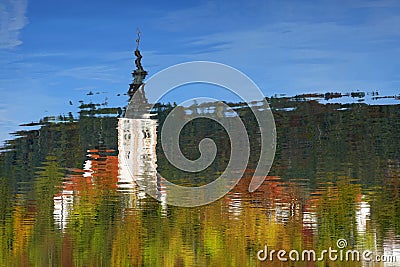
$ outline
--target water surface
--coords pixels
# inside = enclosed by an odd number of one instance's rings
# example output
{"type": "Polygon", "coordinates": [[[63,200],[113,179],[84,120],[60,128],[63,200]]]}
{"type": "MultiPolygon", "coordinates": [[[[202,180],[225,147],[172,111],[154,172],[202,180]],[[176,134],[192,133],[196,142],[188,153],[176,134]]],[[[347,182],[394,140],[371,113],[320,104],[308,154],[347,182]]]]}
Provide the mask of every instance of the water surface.
{"type": "Polygon", "coordinates": [[[0,260],[2,266],[279,266],[382,266],[375,262],[328,260],[317,262],[292,261],[284,262],[257,259],[257,252],[267,246],[271,250],[310,250],[321,251],[330,247],[337,249],[337,240],[345,239],[347,243],[345,249],[370,250],[376,255],[397,256],[397,263],[385,263],[385,266],[399,266],[400,260],[400,105],[335,104],[321,104],[313,98],[269,98],[275,119],[277,132],[277,151],[272,169],[260,188],[253,193],[248,192],[248,186],[256,165],[259,146],[259,132],[252,116],[246,106],[239,104],[234,105],[245,122],[251,142],[252,156],[242,179],[230,193],[213,203],[201,207],[187,208],[170,206],[161,200],[168,197],[154,172],[155,168],[164,176],[179,184],[190,186],[202,185],[215,179],[225,168],[230,155],[230,143],[224,130],[216,123],[200,119],[192,122],[184,128],[180,140],[183,153],[192,160],[199,156],[198,144],[201,139],[207,137],[214,139],[218,148],[217,158],[207,170],[195,174],[182,172],[167,162],[159,143],[159,128],[173,105],[158,105],[155,118],[135,126],[138,142],[148,142],[139,150],[131,150],[131,158],[146,158],[134,167],[136,178],[145,178],[155,183],[161,196],[159,202],[150,197],[134,182],[124,161],[126,155],[119,152],[126,137],[122,130],[121,108],[104,108],[91,104],[83,104],[78,118],[70,116],[41,120],[38,129],[17,132],[14,139],[9,141],[0,155],[0,187],[2,199],[0,206],[0,260]]]}

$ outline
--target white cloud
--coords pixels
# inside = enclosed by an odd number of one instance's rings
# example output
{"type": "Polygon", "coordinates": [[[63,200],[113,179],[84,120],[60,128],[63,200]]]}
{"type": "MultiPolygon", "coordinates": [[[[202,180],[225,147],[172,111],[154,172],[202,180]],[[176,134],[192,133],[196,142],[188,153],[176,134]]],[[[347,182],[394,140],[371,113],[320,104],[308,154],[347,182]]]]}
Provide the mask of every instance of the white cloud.
{"type": "Polygon", "coordinates": [[[8,49],[13,48],[21,44],[22,42],[19,37],[21,31],[27,23],[27,19],[25,15],[27,8],[28,0],[2,0],[0,3],[0,48],[4,48],[8,49]]]}
{"type": "Polygon", "coordinates": [[[118,76],[114,74],[116,70],[115,68],[108,66],[102,65],[98,65],[100,66],[88,66],[76,67],[68,69],[63,70],[58,73],[58,75],[71,77],[76,79],[89,80],[99,80],[111,82],[116,82],[120,81],[118,76]]]}
{"type": "Polygon", "coordinates": [[[191,49],[176,49],[173,54],[166,53],[167,51],[147,53],[144,60],[151,65],[156,63],[165,67],[166,62],[174,64],[186,61],[197,60],[208,60],[221,62],[237,68],[249,75],[262,87],[266,89],[266,94],[272,90],[284,91],[288,90],[295,93],[313,90],[324,90],[375,89],[386,90],[388,94],[399,86],[394,71],[398,57],[399,48],[395,45],[400,36],[390,25],[397,25],[400,18],[397,14],[387,14],[383,19],[367,18],[360,23],[348,24],[341,21],[315,21],[283,22],[264,25],[247,29],[240,29],[182,38],[182,47],[191,49]]]}

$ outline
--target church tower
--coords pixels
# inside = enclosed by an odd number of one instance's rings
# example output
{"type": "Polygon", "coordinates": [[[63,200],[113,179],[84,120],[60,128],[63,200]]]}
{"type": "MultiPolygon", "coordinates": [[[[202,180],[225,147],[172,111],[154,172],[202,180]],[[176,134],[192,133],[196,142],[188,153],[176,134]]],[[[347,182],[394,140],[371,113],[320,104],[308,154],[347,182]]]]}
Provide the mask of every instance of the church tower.
{"type": "MultiPolygon", "coordinates": [[[[162,185],[160,185],[157,175],[157,156],[156,152],[157,138],[157,119],[152,118],[153,114],[150,114],[150,105],[145,95],[144,85],[143,81],[147,74],[141,64],[141,56],[138,48],[140,40],[140,32],[138,32],[137,46],[135,51],[136,61],[135,59],[136,68],[132,74],[134,79],[130,86],[128,93],[130,98],[124,117],[118,119],[118,150],[119,168],[118,187],[120,191],[135,192],[136,184],[139,182],[142,187],[151,188],[157,191],[161,199],[165,199],[166,196],[162,185]]],[[[161,202],[165,207],[165,202],[161,202]]]]}
{"type": "Polygon", "coordinates": [[[147,75],[147,71],[144,70],[142,65],[141,64],[142,55],[141,54],[139,49],[140,39],[140,32],[138,29],[138,36],[136,40],[136,49],[134,52],[134,56],[135,54],[136,58],[135,62],[136,68],[132,73],[133,81],[130,85],[128,92],[128,94],[131,100],[132,97],[140,87],[144,84],[143,81],[147,75]]]}

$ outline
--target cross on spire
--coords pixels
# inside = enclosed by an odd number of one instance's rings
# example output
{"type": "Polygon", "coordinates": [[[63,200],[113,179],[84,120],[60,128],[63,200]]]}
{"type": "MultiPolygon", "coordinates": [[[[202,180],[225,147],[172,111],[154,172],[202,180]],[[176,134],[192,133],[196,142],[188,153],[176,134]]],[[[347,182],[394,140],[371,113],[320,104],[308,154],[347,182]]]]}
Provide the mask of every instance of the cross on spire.
{"type": "Polygon", "coordinates": [[[136,42],[137,46],[136,44],[136,50],[140,49],[139,48],[140,40],[140,35],[141,33],[139,28],[137,28],[137,37],[136,42]]]}

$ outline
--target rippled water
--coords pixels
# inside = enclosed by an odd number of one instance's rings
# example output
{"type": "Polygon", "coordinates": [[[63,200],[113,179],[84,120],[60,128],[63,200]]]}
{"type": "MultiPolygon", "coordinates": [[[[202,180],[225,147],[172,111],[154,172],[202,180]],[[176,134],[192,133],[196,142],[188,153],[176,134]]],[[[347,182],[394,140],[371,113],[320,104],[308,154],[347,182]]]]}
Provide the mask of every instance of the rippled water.
{"type": "Polygon", "coordinates": [[[159,143],[159,128],[172,106],[159,105],[155,118],[135,122],[118,119],[121,109],[103,109],[91,105],[81,106],[80,118],[43,119],[38,130],[19,131],[14,140],[9,141],[1,154],[0,185],[2,200],[0,204],[0,260],[2,266],[379,266],[378,262],[331,260],[326,256],[322,261],[301,261],[301,251],[316,250],[318,259],[321,251],[331,248],[340,251],[338,240],[345,241],[342,252],[349,250],[370,251],[375,255],[385,255],[387,260],[398,260],[383,266],[400,266],[400,105],[332,104],[321,104],[314,100],[276,98],[269,100],[275,117],[277,136],[277,151],[272,169],[260,188],[250,194],[248,188],[259,152],[258,132],[248,108],[238,105],[236,107],[247,127],[251,142],[252,156],[244,175],[237,186],[228,194],[217,201],[201,207],[186,208],[167,205],[165,200],[169,196],[157,179],[156,170],[178,184],[193,186],[207,183],[215,179],[225,168],[230,155],[230,143],[224,130],[216,124],[206,120],[196,120],[184,128],[180,140],[183,153],[192,160],[199,156],[198,142],[205,137],[214,138],[218,148],[217,158],[208,169],[196,174],[182,172],[167,162],[159,143]],[[285,250],[287,259],[291,250],[300,251],[300,261],[279,261],[276,252],[261,262],[256,255],[264,256],[266,245],[268,250],[285,250]],[[135,179],[143,179],[157,188],[160,201],[151,198],[136,184],[135,179]]]}

